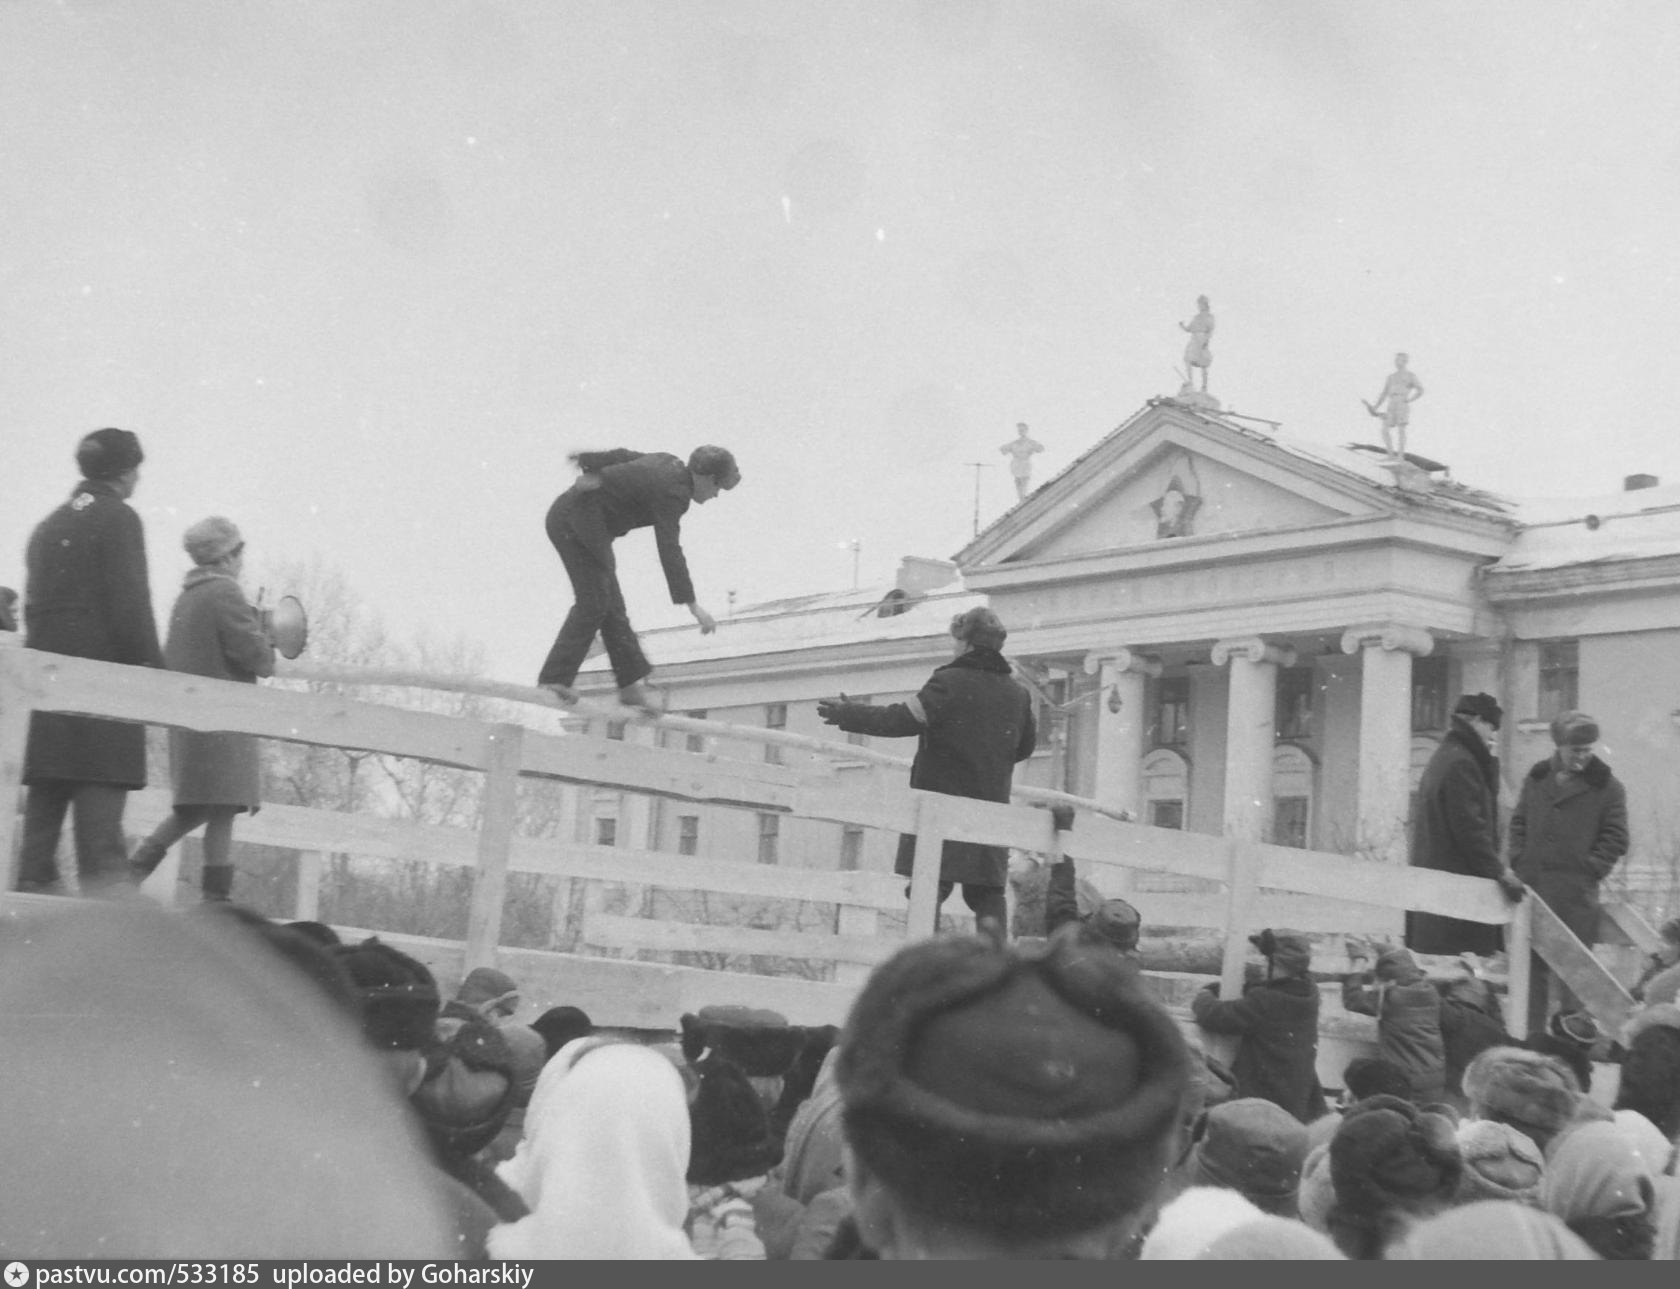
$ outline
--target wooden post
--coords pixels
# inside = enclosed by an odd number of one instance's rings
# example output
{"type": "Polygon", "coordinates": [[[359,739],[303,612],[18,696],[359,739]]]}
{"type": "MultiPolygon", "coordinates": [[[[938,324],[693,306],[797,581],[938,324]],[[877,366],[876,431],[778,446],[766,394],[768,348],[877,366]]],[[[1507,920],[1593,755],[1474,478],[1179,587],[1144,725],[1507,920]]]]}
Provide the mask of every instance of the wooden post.
{"type": "Polygon", "coordinates": [[[324,856],[318,851],[299,851],[297,863],[297,886],[295,910],[295,919],[302,921],[315,921],[319,919],[319,898],[324,856]]]}
{"type": "Polygon", "coordinates": [[[19,815],[19,790],[24,764],[32,707],[19,675],[22,650],[14,646],[0,649],[0,896],[16,887],[18,869],[17,842],[17,822],[19,815]]]}
{"type": "Polygon", "coordinates": [[[1506,939],[1507,959],[1506,1030],[1520,1040],[1528,1033],[1529,1002],[1531,989],[1532,909],[1534,897],[1526,894],[1513,908],[1506,939]]]}
{"type": "Polygon", "coordinates": [[[918,790],[916,812],[917,826],[905,939],[912,942],[935,934],[939,907],[938,888],[944,840],[940,801],[938,795],[918,790]]]}
{"type": "Polygon", "coordinates": [[[494,965],[499,937],[514,826],[517,789],[523,749],[523,726],[500,722],[492,727],[487,741],[486,780],[482,802],[476,865],[463,959],[467,970],[494,965]]]}
{"type": "MultiPolygon", "coordinates": [[[[855,936],[873,938],[878,934],[878,914],[877,909],[841,904],[838,911],[836,933],[842,936],[855,936]]],[[[861,986],[867,979],[872,969],[869,964],[841,961],[836,963],[835,978],[838,984],[861,986]]]]}

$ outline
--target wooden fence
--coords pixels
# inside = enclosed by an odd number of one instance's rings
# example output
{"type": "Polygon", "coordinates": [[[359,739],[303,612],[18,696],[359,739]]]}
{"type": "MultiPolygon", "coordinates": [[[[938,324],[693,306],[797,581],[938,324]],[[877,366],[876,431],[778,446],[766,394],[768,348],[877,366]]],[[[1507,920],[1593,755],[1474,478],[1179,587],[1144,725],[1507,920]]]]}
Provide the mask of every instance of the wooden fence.
{"type": "MultiPolygon", "coordinates": [[[[69,712],[200,731],[238,731],[267,738],[416,758],[484,773],[483,825],[475,832],[273,804],[239,822],[240,840],[301,851],[297,916],[315,914],[321,857],[329,852],[472,868],[474,875],[464,942],[424,944],[421,956],[459,970],[493,964],[565,977],[564,998],[593,997],[629,1025],[657,1015],[660,1026],[710,1000],[775,1006],[800,1023],[837,1022],[870,966],[935,926],[939,851],[947,838],[1050,854],[1058,843],[1100,891],[1124,890],[1124,869],[1215,880],[1224,894],[1170,898],[1176,923],[1217,927],[1225,939],[1222,980],[1226,997],[1239,991],[1251,930],[1268,925],[1331,933],[1394,924],[1406,909],[1510,926],[1513,949],[1532,946],[1607,1023],[1620,1024],[1630,1005],[1625,989],[1532,898],[1512,907],[1490,881],[1233,839],[1155,828],[1089,812],[1057,839],[1047,810],[1032,805],[983,803],[891,785],[860,791],[821,767],[802,769],[413,711],[334,694],[302,693],[9,648],[0,649],[0,788],[17,792],[31,711],[69,712]],[[903,879],[880,873],[819,871],[525,838],[514,834],[514,794],[521,775],[918,836],[904,931],[883,928],[881,914],[905,910],[903,879]],[[627,950],[691,950],[800,957],[835,964],[835,982],[779,979],[507,948],[499,943],[508,873],[526,872],[739,896],[777,897],[833,903],[839,910],[833,932],[771,930],[622,917],[586,908],[583,938],[592,945],[627,950]]],[[[0,811],[0,914],[16,902],[15,811],[0,811]]],[[[1526,1011],[1528,955],[1512,952],[1509,1004],[1517,1018],[1526,1011]]],[[[168,808],[167,794],[154,790],[135,797],[129,825],[149,825],[168,808]]],[[[683,725],[737,741],[775,732],[683,717],[683,725]]],[[[803,738],[803,745],[854,761],[858,747],[803,738]]]]}

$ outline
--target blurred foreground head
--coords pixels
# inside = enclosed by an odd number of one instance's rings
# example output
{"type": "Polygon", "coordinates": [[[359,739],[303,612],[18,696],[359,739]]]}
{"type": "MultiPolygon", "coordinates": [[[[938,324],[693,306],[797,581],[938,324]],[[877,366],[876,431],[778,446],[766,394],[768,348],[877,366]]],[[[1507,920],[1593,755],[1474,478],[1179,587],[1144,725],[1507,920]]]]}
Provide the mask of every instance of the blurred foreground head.
{"type": "Polygon", "coordinates": [[[449,1258],[455,1254],[451,1226],[426,1155],[391,1087],[350,1020],[318,987],[233,920],[185,918],[146,904],[78,902],[68,910],[0,922],[0,1079],[6,1110],[0,1117],[0,1195],[4,1195],[6,1251],[14,1258],[449,1258]]]}
{"type": "Polygon", "coordinates": [[[1111,1256],[1132,1237],[1166,1176],[1189,1079],[1189,1053],[1173,1019],[1147,995],[1132,965],[1109,949],[1060,940],[1033,946],[1000,946],[984,937],[948,937],[911,945],[877,968],[854,1004],[842,1037],[837,1072],[859,1231],[883,1257],[1111,1256]]]}

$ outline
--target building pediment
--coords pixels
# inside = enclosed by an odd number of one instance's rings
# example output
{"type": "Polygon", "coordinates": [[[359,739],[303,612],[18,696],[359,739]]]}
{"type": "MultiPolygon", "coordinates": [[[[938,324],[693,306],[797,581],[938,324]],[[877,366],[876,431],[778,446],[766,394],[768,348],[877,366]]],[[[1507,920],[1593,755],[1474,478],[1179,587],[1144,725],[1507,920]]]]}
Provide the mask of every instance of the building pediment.
{"type": "Polygon", "coordinates": [[[967,572],[1012,563],[1051,563],[1104,553],[1161,547],[1188,539],[1299,530],[1342,521],[1384,517],[1405,508],[1385,494],[1381,466],[1340,467],[1280,446],[1277,441],[1165,401],[1150,405],[975,539],[956,559],[967,572]]]}

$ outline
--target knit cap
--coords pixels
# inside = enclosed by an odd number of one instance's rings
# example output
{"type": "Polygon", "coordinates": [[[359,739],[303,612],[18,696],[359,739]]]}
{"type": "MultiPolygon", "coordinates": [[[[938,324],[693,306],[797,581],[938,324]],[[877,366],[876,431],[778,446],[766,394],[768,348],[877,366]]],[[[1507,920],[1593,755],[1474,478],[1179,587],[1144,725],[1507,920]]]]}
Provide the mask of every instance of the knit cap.
{"type": "Polygon", "coordinates": [[[1200,1137],[1191,1150],[1188,1169],[1193,1185],[1223,1187],[1239,1192],[1267,1214],[1295,1216],[1302,1164],[1308,1151],[1307,1128],[1281,1107],[1261,1098],[1241,1098],[1212,1108],[1205,1116],[1200,1137]]]}
{"type": "Polygon", "coordinates": [[[574,1039],[594,1034],[594,1024],[586,1012],[574,1006],[560,1006],[550,1008],[532,1022],[530,1027],[543,1038],[549,1058],[574,1039]]]}
{"type": "Polygon", "coordinates": [[[468,973],[456,993],[454,1001],[488,1014],[493,1007],[504,1006],[516,1010],[519,999],[519,986],[509,975],[495,968],[477,967],[468,973]]]}
{"type": "Polygon", "coordinates": [[[1489,1047],[1470,1062],[1463,1075],[1462,1086],[1473,1116],[1511,1122],[1539,1140],[1549,1139],[1574,1119],[1580,1095],[1575,1077],[1558,1058],[1515,1047],[1489,1047]]]}
{"type": "Polygon", "coordinates": [[[76,453],[76,461],[84,477],[93,480],[107,480],[114,479],[141,464],[144,458],[139,439],[133,432],[112,427],[92,431],[79,441],[76,453]]]}
{"type": "Polygon", "coordinates": [[[1304,934],[1283,930],[1266,929],[1248,937],[1250,942],[1273,964],[1274,968],[1298,975],[1305,974],[1310,967],[1312,950],[1311,943],[1304,934]]]}
{"type": "Polygon", "coordinates": [[[1391,1209],[1413,1209],[1430,1201],[1449,1202],[1456,1191],[1464,1168],[1451,1123],[1397,1098],[1378,1095],[1351,1107],[1328,1147],[1337,1207],[1354,1216],[1370,1217],[1391,1209]]]}
{"type": "Polygon", "coordinates": [[[702,1059],[695,1068],[700,1083],[690,1103],[691,1153],[686,1179],[692,1185],[709,1186],[761,1176],[781,1161],[782,1145],[772,1136],[768,1112],[746,1076],[739,1068],[715,1053],[702,1059]]]}
{"type": "Polygon", "coordinates": [[[1166,1176],[1189,1080],[1189,1056],[1176,1023],[1148,994],[1126,958],[1059,938],[1035,945],[1001,945],[981,936],[950,936],[914,943],[878,966],[855,1001],[841,1039],[837,1072],[846,1138],[860,1162],[890,1190],[930,1217],[1008,1237],[1088,1231],[1145,1207],[1166,1176]]]}
{"type": "Polygon", "coordinates": [[[1407,949],[1398,946],[1385,949],[1377,957],[1374,970],[1375,977],[1383,982],[1408,983],[1421,977],[1422,973],[1415,959],[1407,949]]]}
{"type": "Polygon", "coordinates": [[[1459,1125],[1456,1136],[1464,1163],[1464,1170],[1457,1194],[1457,1203],[1467,1203],[1482,1200],[1510,1200],[1527,1203],[1534,1202],[1544,1170],[1543,1156],[1532,1140],[1515,1127],[1489,1120],[1469,1120],[1459,1125]]]}
{"type": "Polygon", "coordinates": [[[231,553],[244,543],[239,528],[223,516],[210,516],[191,525],[183,535],[183,547],[195,564],[202,566],[212,564],[231,553]]]}

